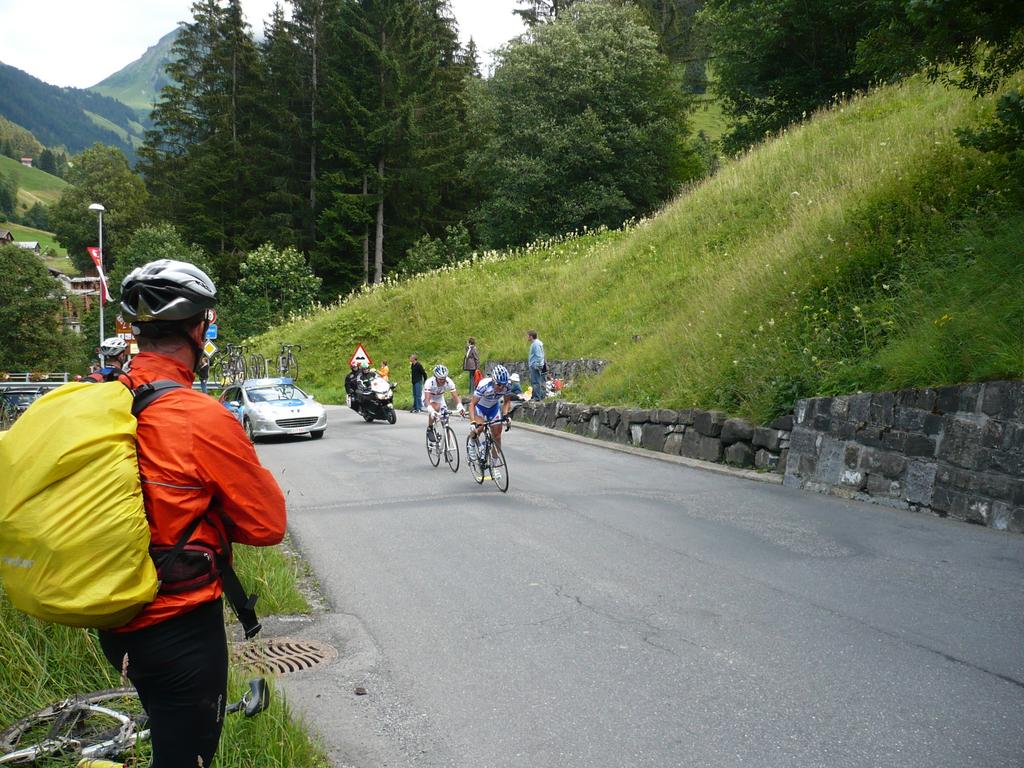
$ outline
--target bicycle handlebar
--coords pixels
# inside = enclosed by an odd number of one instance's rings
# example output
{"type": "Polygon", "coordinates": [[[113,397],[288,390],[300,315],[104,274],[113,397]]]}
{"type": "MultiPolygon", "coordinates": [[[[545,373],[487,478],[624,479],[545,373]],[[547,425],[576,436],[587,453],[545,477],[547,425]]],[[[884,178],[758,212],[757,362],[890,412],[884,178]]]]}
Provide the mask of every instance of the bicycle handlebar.
{"type": "Polygon", "coordinates": [[[249,689],[239,701],[228,705],[225,709],[226,713],[233,713],[243,709],[245,717],[251,717],[268,708],[270,704],[270,689],[264,678],[257,678],[249,681],[249,689]]]}

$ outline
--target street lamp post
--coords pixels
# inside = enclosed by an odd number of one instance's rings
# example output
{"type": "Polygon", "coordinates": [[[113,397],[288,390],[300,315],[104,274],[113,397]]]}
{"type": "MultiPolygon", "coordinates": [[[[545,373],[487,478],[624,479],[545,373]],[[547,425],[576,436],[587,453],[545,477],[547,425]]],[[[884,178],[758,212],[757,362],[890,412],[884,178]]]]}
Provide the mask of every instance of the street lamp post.
{"type": "Polygon", "coordinates": [[[101,281],[99,301],[100,308],[99,319],[99,341],[100,351],[99,356],[101,369],[105,366],[105,360],[102,351],[102,346],[105,334],[104,312],[103,279],[103,215],[105,208],[101,203],[94,203],[89,206],[89,210],[94,211],[98,213],[98,240],[99,258],[98,271],[101,281]]]}

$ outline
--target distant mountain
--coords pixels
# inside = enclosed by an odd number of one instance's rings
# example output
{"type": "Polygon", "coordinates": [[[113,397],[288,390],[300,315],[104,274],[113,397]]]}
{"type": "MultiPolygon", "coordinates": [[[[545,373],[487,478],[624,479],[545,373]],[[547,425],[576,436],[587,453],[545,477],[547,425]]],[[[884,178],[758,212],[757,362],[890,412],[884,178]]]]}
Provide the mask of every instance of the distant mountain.
{"type": "Polygon", "coordinates": [[[41,142],[48,147],[64,147],[71,153],[77,153],[97,142],[120,148],[134,163],[136,147],[141,144],[144,128],[138,122],[136,113],[128,106],[114,99],[86,90],[53,86],[9,65],[0,63],[0,115],[31,132],[41,142]]]}
{"type": "Polygon", "coordinates": [[[177,28],[161,38],[157,44],[151,47],[138,59],[88,89],[94,92],[117,99],[135,109],[142,122],[146,122],[153,105],[159,98],[161,89],[170,82],[164,72],[166,66],[171,60],[171,48],[178,35],[177,28]]]}

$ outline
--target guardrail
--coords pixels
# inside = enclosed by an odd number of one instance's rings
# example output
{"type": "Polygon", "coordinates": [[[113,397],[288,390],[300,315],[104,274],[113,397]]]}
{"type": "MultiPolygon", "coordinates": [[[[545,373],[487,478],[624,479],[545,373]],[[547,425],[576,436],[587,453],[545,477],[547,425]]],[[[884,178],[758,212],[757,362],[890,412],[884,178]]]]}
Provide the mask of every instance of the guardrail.
{"type": "Polygon", "coordinates": [[[72,380],[72,375],[67,372],[4,372],[0,374],[0,387],[6,384],[19,383],[52,384],[60,384],[67,383],[72,380]]]}

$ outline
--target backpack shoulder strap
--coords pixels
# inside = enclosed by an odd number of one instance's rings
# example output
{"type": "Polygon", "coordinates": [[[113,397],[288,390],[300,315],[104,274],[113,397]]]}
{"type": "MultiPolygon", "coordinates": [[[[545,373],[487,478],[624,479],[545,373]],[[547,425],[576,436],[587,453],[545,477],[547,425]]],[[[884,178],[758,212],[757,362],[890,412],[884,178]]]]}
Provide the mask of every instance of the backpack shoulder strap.
{"type": "Polygon", "coordinates": [[[182,388],[185,386],[178,382],[170,380],[158,380],[141,386],[131,390],[134,398],[132,409],[132,415],[138,418],[142,411],[166,393],[175,389],[182,388]]]}

